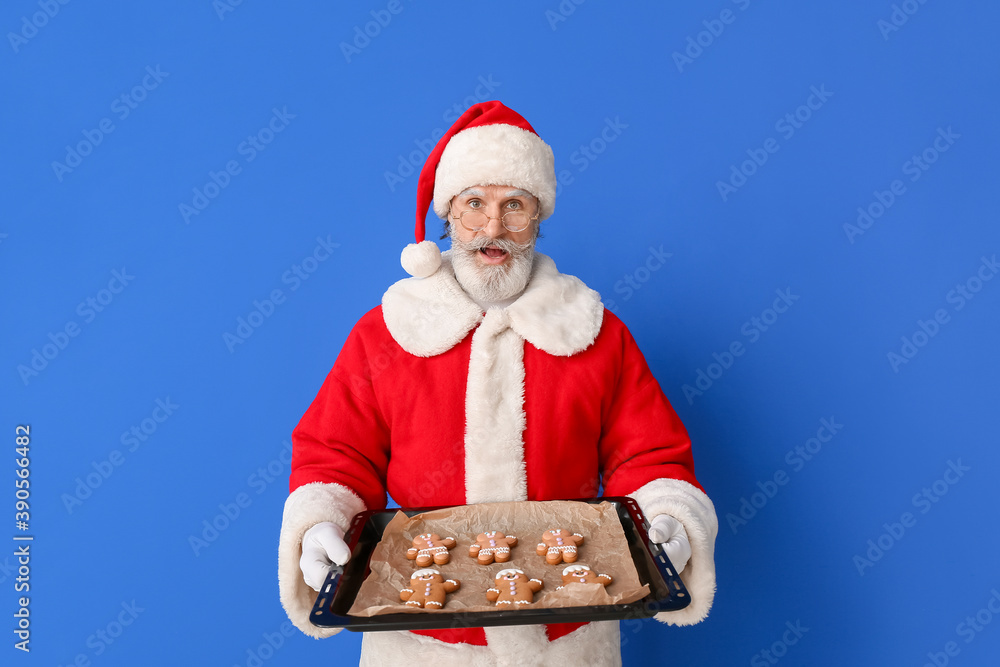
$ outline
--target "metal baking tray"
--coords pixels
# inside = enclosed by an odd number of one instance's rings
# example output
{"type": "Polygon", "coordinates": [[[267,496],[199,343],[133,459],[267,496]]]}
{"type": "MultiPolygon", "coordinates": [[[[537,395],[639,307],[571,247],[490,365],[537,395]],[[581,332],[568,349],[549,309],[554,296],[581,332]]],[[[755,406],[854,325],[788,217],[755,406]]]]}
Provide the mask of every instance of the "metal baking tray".
{"type": "Polygon", "coordinates": [[[660,545],[650,542],[647,533],[647,524],[637,503],[631,498],[623,496],[576,500],[591,504],[609,502],[616,508],[641,583],[650,585],[650,594],[635,603],[572,607],[425,614],[407,613],[386,614],[367,617],[348,616],[348,612],[363,582],[370,573],[369,560],[387,525],[399,510],[410,516],[447,507],[399,508],[363,512],[355,516],[345,539],[353,555],[345,566],[332,566],[310,615],[311,622],[320,628],[345,628],[353,632],[446,629],[473,627],[601,621],[651,617],[659,612],[680,610],[690,604],[689,594],[660,545]]]}

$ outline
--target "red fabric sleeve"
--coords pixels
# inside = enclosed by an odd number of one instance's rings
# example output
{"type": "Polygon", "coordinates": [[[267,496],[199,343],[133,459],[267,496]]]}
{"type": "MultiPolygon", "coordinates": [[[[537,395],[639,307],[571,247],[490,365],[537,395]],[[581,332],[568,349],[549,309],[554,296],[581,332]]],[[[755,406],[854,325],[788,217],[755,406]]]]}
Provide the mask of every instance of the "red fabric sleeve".
{"type": "MultiPolygon", "coordinates": [[[[604,418],[599,448],[604,494],[609,496],[628,495],[649,482],[662,478],[671,478],[685,481],[703,490],[695,477],[693,460],[688,433],[660,387],[628,329],[621,323],[620,328],[621,363],[619,376],[611,403],[604,418]]],[[[610,312],[606,311],[604,316],[620,323],[610,312]]]]}
{"type": "Polygon", "coordinates": [[[290,491],[310,482],[338,483],[354,491],[364,502],[367,509],[384,509],[386,504],[386,473],[389,457],[389,430],[378,406],[373,388],[364,331],[366,319],[373,314],[382,317],[373,311],[352,330],[336,362],[317,395],[292,434],[293,449],[290,480],[290,491]]]}

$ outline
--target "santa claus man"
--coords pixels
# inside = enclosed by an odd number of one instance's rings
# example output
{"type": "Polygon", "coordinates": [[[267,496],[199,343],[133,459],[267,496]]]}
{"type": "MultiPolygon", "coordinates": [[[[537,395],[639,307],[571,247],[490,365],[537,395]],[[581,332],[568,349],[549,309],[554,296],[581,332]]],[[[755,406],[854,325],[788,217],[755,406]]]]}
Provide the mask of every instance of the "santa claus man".
{"type": "MultiPolygon", "coordinates": [[[[689,438],[624,324],[602,305],[600,295],[575,277],[560,273],[552,259],[534,250],[540,223],[554,212],[556,180],[552,150],[522,117],[496,100],[472,106],[437,143],[419,178],[415,242],[402,251],[402,264],[411,276],[390,286],[381,302],[356,324],[317,396],[294,431],[290,495],[285,504],[279,549],[280,598],[292,622],[307,635],[321,639],[338,631],[311,626],[308,615],[331,563],[343,564],[351,556],[343,538],[355,513],[385,507],[387,491],[402,507],[593,497],[598,493],[632,496],[651,520],[650,538],[662,543],[692,595],[687,609],[657,615],[658,620],[675,625],[695,624],[707,616],[715,591],[714,543],[718,529],[715,509],[694,475],[689,438]],[[451,238],[451,250],[442,254],[424,235],[424,219],[431,202],[451,238]]],[[[617,622],[365,633],[361,664],[389,664],[416,660],[417,664],[530,665],[569,660],[582,664],[621,664],[617,622]]]]}

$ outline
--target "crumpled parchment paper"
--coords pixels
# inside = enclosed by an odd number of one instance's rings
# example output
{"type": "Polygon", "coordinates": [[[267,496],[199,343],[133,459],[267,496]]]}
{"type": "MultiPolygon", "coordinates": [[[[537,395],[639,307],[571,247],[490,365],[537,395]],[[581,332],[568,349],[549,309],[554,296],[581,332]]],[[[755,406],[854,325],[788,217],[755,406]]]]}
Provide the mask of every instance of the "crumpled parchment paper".
{"type": "Polygon", "coordinates": [[[544,586],[525,609],[634,603],[646,596],[650,589],[639,580],[615,506],[608,502],[593,504],[571,501],[525,501],[461,506],[432,511],[409,517],[400,511],[388,524],[370,559],[370,572],[360,589],[348,614],[363,617],[392,613],[447,613],[488,612],[498,609],[485,597],[498,571],[512,567],[523,570],[528,577],[543,580],[544,586]],[[410,575],[420,568],[405,556],[413,537],[423,533],[437,533],[441,538],[454,537],[458,543],[450,552],[449,564],[428,566],[438,569],[446,579],[454,579],[462,583],[459,590],[447,596],[445,608],[427,610],[407,606],[399,600],[399,590],[409,587],[410,575]],[[585,540],[578,550],[577,564],[587,564],[596,573],[606,573],[615,579],[610,585],[572,583],[558,591],[566,564],[550,565],[535,552],[543,532],[552,528],[561,528],[584,535],[585,540]],[[509,561],[483,566],[468,554],[477,534],[495,529],[518,538],[509,561]]]}

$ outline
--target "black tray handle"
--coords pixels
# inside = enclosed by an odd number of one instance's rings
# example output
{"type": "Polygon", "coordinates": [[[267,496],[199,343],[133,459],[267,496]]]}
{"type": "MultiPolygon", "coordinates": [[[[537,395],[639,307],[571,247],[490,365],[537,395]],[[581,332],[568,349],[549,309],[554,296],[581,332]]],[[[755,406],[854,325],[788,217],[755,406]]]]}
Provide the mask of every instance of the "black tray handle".
{"type": "Polygon", "coordinates": [[[312,615],[322,615],[324,609],[326,609],[336,593],[340,579],[343,573],[343,566],[339,565],[333,564],[328,572],[328,574],[320,590],[316,601],[313,608],[312,615]]]}
{"type": "Polygon", "coordinates": [[[684,584],[660,544],[652,541],[648,534],[649,523],[635,500],[630,497],[621,498],[629,507],[633,516],[637,520],[636,527],[647,546],[648,550],[664,581],[670,591],[670,599],[662,601],[651,600],[644,602],[644,607],[649,610],[675,611],[685,608],[690,604],[691,598],[684,584]],[[678,602],[682,603],[679,607],[678,602]]]}

